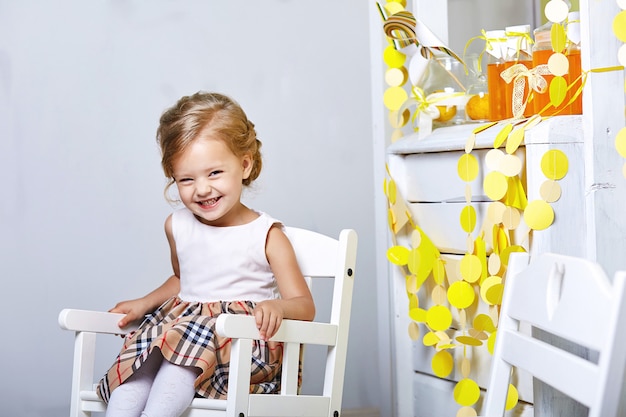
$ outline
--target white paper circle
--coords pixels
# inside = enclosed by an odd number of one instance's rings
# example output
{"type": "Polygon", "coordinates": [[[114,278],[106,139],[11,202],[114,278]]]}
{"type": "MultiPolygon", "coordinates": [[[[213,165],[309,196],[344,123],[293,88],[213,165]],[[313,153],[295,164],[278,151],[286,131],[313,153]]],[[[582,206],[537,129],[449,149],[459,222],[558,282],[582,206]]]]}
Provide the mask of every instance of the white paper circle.
{"type": "Polygon", "coordinates": [[[560,53],[554,53],[549,57],[547,65],[550,71],[553,75],[558,76],[563,76],[569,72],[569,62],[567,58],[564,54],[560,53]]]}
{"type": "Polygon", "coordinates": [[[626,67],[626,44],[623,44],[618,50],[618,59],[621,65],[626,67]]]}
{"type": "Polygon", "coordinates": [[[555,23],[559,23],[564,21],[568,16],[569,10],[569,6],[562,0],[550,0],[546,5],[544,10],[546,18],[550,21],[555,23]]]}
{"type": "Polygon", "coordinates": [[[617,4],[622,10],[626,10],[626,0],[617,0],[617,4]]]}
{"type": "Polygon", "coordinates": [[[500,171],[500,167],[503,156],[504,158],[504,153],[499,149],[492,149],[488,151],[485,157],[485,162],[488,169],[492,171],[500,171]]]}

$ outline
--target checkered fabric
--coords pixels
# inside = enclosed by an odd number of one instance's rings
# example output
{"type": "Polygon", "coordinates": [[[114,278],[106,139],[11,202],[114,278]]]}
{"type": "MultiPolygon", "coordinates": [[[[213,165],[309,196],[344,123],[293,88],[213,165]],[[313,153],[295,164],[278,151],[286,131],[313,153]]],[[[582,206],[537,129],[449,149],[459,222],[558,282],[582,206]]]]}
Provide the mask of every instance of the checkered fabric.
{"type": "MultiPolygon", "coordinates": [[[[137,330],[127,335],[120,353],[112,366],[102,379],[97,388],[98,396],[108,403],[112,391],[130,377],[143,364],[154,349],[158,349],[165,359],[174,364],[201,368],[201,373],[195,381],[197,396],[208,398],[225,399],[227,392],[231,339],[218,336],[215,332],[215,324],[217,316],[222,313],[243,314],[252,315],[255,302],[247,301],[199,303],[182,301],[175,296],[167,301],[145,320],[137,330]]],[[[250,393],[274,393],[280,391],[281,364],[283,347],[281,343],[274,342],[254,341],[251,374],[250,393]]]]}

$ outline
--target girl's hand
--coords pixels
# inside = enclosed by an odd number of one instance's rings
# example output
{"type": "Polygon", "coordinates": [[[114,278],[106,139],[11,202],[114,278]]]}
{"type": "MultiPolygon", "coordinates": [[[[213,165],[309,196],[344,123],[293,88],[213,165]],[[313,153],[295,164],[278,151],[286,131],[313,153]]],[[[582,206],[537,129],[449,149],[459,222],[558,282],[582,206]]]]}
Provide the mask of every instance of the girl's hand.
{"type": "Polygon", "coordinates": [[[257,327],[259,331],[261,339],[267,341],[274,335],[279,328],[282,322],[284,316],[284,312],[279,303],[278,300],[268,300],[257,303],[254,312],[257,327]]]}
{"type": "Polygon", "coordinates": [[[145,314],[151,309],[148,304],[143,298],[139,298],[139,299],[123,301],[116,304],[116,306],[109,310],[109,312],[126,314],[118,323],[119,328],[123,328],[133,322],[144,318],[145,314]]]}

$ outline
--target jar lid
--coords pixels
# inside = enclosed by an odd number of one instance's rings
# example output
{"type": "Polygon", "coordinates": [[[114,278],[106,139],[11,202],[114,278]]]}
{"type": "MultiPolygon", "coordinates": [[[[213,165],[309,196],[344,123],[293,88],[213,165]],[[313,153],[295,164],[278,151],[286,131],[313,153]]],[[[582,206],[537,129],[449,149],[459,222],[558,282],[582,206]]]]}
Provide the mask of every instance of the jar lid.
{"type": "Polygon", "coordinates": [[[567,36],[570,41],[575,44],[579,44],[581,40],[580,27],[580,12],[571,12],[568,14],[567,31],[567,36]]]}
{"type": "Polygon", "coordinates": [[[531,31],[531,26],[528,24],[524,25],[520,25],[508,26],[505,28],[505,32],[508,33],[512,32],[521,33],[530,33],[531,31]]]}

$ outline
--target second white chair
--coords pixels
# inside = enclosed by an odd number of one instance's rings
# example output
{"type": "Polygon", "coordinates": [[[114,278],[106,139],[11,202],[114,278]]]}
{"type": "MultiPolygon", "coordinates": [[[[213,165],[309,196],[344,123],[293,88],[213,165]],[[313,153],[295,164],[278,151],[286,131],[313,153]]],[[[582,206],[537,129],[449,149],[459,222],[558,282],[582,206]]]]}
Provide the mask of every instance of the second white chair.
{"type": "MultiPolygon", "coordinates": [[[[617,415],[626,361],[626,272],[617,272],[612,283],[598,264],[580,258],[551,254],[541,254],[529,262],[528,254],[512,254],[507,275],[492,364],[491,376],[483,414],[488,417],[503,416],[512,368],[521,369],[587,407],[589,411],[589,417],[613,417],[617,415]],[[576,355],[545,341],[545,333],[594,352],[590,357],[598,357],[597,362],[576,355]],[[530,327],[545,332],[541,339],[536,337],[536,332],[520,331],[520,323],[527,323],[530,327]]],[[[552,415],[562,415],[554,409],[552,415]]]]}

